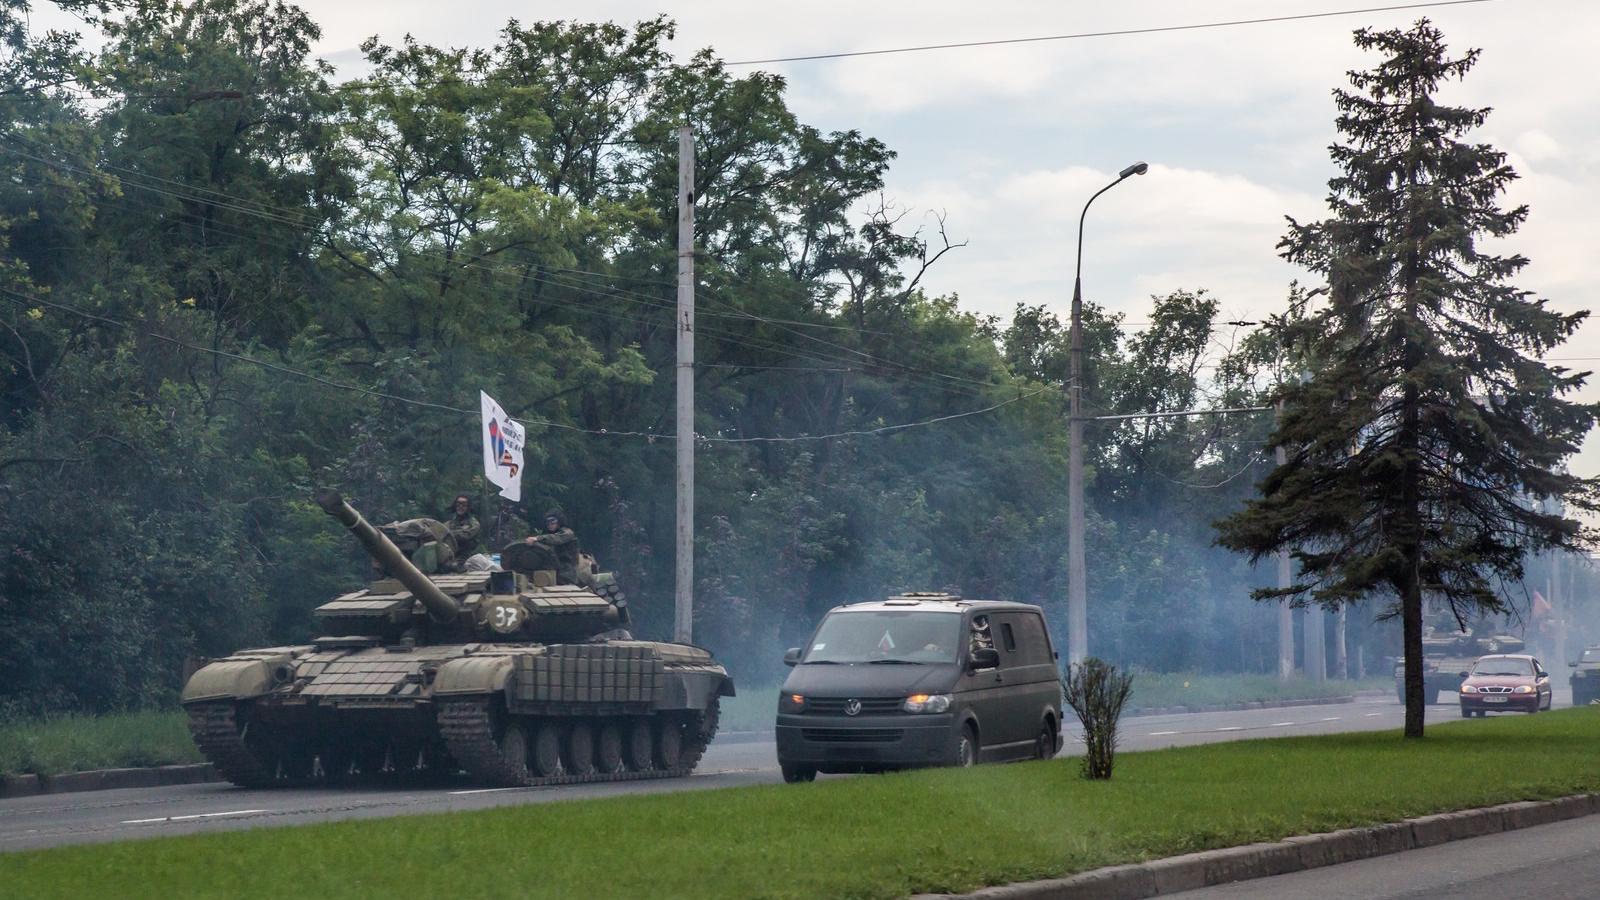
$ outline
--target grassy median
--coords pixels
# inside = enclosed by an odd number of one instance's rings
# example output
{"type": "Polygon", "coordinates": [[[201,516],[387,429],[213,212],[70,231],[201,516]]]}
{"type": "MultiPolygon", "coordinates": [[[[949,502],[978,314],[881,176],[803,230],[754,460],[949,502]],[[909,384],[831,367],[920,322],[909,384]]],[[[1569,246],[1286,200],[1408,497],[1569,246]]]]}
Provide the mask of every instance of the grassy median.
{"type": "Polygon", "coordinates": [[[188,733],[185,715],[180,710],[99,716],[70,716],[0,725],[0,774],[57,773],[107,768],[134,767],[201,762],[201,758],[188,733]]]}
{"type": "MultiPolygon", "coordinates": [[[[1395,731],[1239,742],[1121,755],[1115,781],[1094,784],[1079,779],[1075,760],[826,780],[810,785],[782,785],[531,805],[470,813],[355,821],[0,855],[0,880],[9,896],[28,897],[407,897],[891,897],[1066,874],[1107,865],[1471,807],[1600,790],[1600,710],[1582,709],[1436,725],[1423,742],[1403,742],[1395,731]]],[[[240,792],[240,805],[271,808],[270,792],[240,792]]]]}
{"type": "MultiPolygon", "coordinates": [[[[1134,670],[1134,691],[1127,707],[1134,710],[1180,706],[1193,708],[1255,702],[1316,699],[1349,696],[1357,691],[1374,689],[1393,690],[1393,678],[1313,681],[1303,677],[1281,679],[1274,675],[1163,673],[1134,670]]],[[[721,724],[725,731],[770,731],[774,725],[779,684],[758,687],[741,686],[737,697],[722,699],[721,724]]]]}

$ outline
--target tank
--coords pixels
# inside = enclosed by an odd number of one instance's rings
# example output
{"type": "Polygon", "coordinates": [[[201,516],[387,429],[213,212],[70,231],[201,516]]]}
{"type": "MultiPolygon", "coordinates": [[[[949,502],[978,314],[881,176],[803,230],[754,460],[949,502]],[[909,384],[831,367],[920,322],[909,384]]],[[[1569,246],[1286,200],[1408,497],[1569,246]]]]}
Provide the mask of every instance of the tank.
{"type": "Polygon", "coordinates": [[[191,733],[201,752],[229,782],[257,788],[399,776],[449,775],[463,770],[476,781],[506,787],[683,776],[692,771],[717,730],[720,697],[734,695],[733,681],[707,650],[683,644],[635,640],[625,631],[628,607],[614,580],[585,555],[577,585],[555,584],[554,572],[497,570],[424,575],[398,547],[333,491],[322,491],[316,502],[351,533],[375,562],[373,582],[316,608],[319,637],[305,645],[250,649],[204,663],[189,676],[181,693],[191,733]]]}
{"type": "MultiPolygon", "coordinates": [[[[1427,627],[1422,640],[1424,660],[1424,694],[1426,704],[1437,704],[1441,692],[1455,693],[1460,684],[1460,673],[1468,670],[1479,657],[1490,654],[1523,652],[1525,645],[1524,639],[1512,635],[1483,633],[1477,634],[1459,631],[1438,631],[1427,627]]],[[[1394,669],[1398,701],[1404,703],[1404,672],[1403,659],[1397,659],[1394,669]]]]}

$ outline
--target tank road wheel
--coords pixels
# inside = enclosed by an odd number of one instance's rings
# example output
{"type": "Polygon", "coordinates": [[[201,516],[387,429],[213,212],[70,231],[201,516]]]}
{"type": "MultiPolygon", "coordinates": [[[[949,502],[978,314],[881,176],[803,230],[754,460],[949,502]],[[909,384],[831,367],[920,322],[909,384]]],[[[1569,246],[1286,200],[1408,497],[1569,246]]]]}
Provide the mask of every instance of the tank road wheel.
{"type": "Polygon", "coordinates": [[[567,732],[563,748],[562,761],[564,769],[568,774],[581,777],[593,775],[595,771],[593,730],[588,722],[580,720],[573,723],[567,732]]]}
{"type": "Polygon", "coordinates": [[[614,720],[605,720],[599,727],[596,738],[596,763],[600,773],[613,774],[622,771],[624,765],[623,754],[623,742],[620,728],[614,720]]]}
{"type": "Polygon", "coordinates": [[[628,727],[625,754],[627,767],[633,771],[647,771],[652,767],[654,760],[654,744],[651,725],[648,719],[634,719],[628,727]]]}
{"type": "Polygon", "coordinates": [[[387,748],[383,745],[367,745],[356,749],[354,756],[354,765],[357,772],[365,779],[371,779],[380,775],[386,770],[387,754],[387,748]]]}
{"type": "Polygon", "coordinates": [[[528,767],[530,743],[527,724],[510,717],[497,697],[474,697],[465,699],[450,699],[440,703],[436,715],[440,733],[446,749],[438,758],[452,760],[475,779],[504,787],[526,786],[534,782],[528,767]]]}
{"type": "Polygon", "coordinates": [[[341,745],[325,747],[319,755],[318,762],[324,779],[331,784],[347,784],[353,779],[352,770],[355,754],[352,748],[347,745],[341,745]]]}
{"type": "Polygon", "coordinates": [[[530,743],[524,724],[512,721],[504,726],[496,742],[504,771],[515,780],[526,782],[529,777],[528,766],[530,743]]]}
{"type": "Polygon", "coordinates": [[[315,772],[316,754],[304,747],[290,747],[283,750],[278,756],[279,775],[291,785],[305,784],[312,780],[315,772]]]}
{"type": "Polygon", "coordinates": [[[684,725],[674,718],[668,717],[656,723],[657,732],[654,750],[654,759],[658,768],[665,770],[677,769],[681,761],[684,725]]]}
{"type": "Polygon", "coordinates": [[[541,778],[555,776],[560,770],[561,737],[559,728],[554,724],[546,722],[538,726],[533,736],[528,766],[534,775],[541,778]]]}

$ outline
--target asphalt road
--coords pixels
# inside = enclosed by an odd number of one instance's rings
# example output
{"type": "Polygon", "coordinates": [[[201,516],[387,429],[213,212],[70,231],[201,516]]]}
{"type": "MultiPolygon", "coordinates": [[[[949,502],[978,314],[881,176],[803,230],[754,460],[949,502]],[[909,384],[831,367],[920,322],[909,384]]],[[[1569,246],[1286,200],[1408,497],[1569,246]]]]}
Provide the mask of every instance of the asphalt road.
{"type": "Polygon", "coordinates": [[[1575,900],[1600,896],[1600,817],[1585,818],[1466,840],[1398,854],[1265,879],[1241,882],[1172,895],[1173,900],[1416,900],[1447,897],[1453,900],[1508,900],[1512,898],[1537,898],[1541,900],[1575,900]]]}
{"type": "MultiPolygon", "coordinates": [[[[250,790],[220,783],[49,795],[0,801],[0,852],[223,830],[424,813],[448,812],[563,800],[781,783],[773,742],[769,737],[732,735],[720,738],[709,748],[696,774],[688,778],[558,787],[487,789],[464,783],[444,787],[412,788],[381,787],[250,790]]],[[[1390,698],[1372,698],[1354,703],[1230,712],[1182,714],[1124,719],[1122,749],[1139,750],[1252,738],[1399,728],[1404,710],[1390,698]]],[[[1459,711],[1452,701],[1428,708],[1430,721],[1459,720],[1459,711]]],[[[1080,745],[1072,738],[1063,753],[1070,754],[1080,745]]],[[[1558,690],[1556,705],[1567,705],[1568,697],[1558,690]]]]}

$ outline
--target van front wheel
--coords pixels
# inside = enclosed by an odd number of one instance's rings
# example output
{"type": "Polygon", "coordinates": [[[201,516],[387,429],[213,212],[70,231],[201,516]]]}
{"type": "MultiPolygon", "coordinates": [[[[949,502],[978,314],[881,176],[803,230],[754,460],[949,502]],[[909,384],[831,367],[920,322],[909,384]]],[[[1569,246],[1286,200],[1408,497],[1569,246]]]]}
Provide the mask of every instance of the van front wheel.
{"type": "Polygon", "coordinates": [[[815,781],[817,770],[812,768],[780,764],[784,782],[789,783],[803,783],[815,781]]]}
{"type": "Polygon", "coordinates": [[[956,733],[953,739],[948,753],[947,764],[956,767],[971,767],[977,762],[980,750],[976,729],[969,723],[962,726],[956,733]]]}

